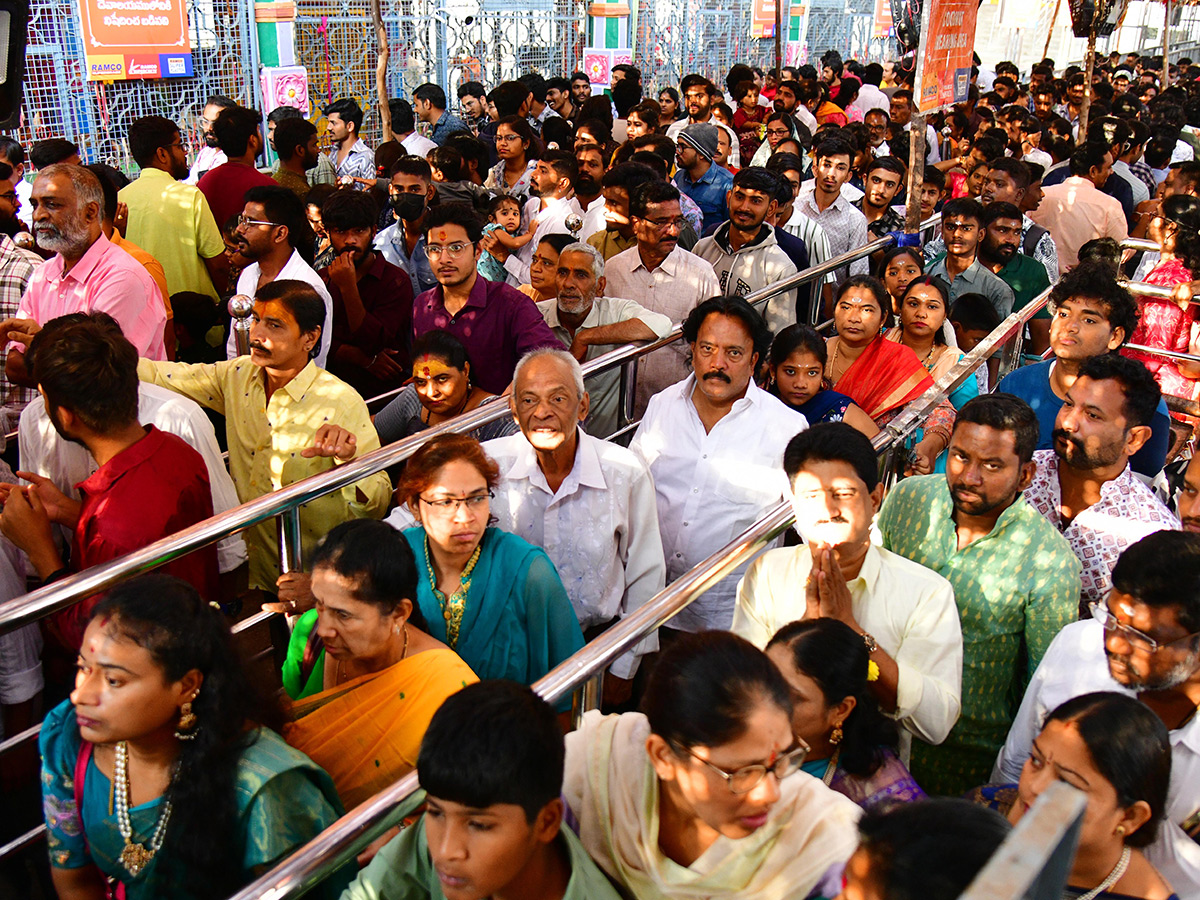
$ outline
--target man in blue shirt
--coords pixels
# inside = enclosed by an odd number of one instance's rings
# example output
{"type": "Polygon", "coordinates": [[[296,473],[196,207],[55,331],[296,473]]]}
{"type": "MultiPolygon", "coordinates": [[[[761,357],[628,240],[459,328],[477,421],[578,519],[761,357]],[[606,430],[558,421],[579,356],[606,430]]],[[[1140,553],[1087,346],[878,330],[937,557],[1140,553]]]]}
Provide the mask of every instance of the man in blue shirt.
{"type": "Polygon", "coordinates": [[[716,126],[706,123],[693,123],[679,131],[676,148],[676,161],[679,168],[673,181],[680,191],[688,196],[701,209],[704,231],[723,222],[728,218],[727,195],[732,186],[734,176],[727,169],[714,163],[718,147],[718,130],[716,126]]]}
{"type": "MultiPolygon", "coordinates": [[[[1083,262],[1070,271],[1053,289],[1049,302],[1052,312],[1050,343],[1055,358],[1018,369],[999,382],[998,391],[1014,394],[1029,403],[1038,418],[1040,429],[1038,449],[1053,449],[1052,433],[1059,410],[1084,361],[1099,354],[1118,351],[1132,333],[1137,324],[1137,305],[1131,294],[1116,282],[1113,271],[1101,263],[1083,262]]],[[[1146,444],[1129,460],[1132,470],[1152,478],[1162,469],[1170,442],[1169,414],[1161,398],[1151,423],[1151,435],[1146,444]]]]}
{"type": "Polygon", "coordinates": [[[432,83],[424,83],[413,90],[413,109],[419,118],[432,126],[431,140],[441,147],[449,135],[458,131],[470,131],[465,122],[447,111],[447,100],[444,90],[439,86],[432,83]]]}

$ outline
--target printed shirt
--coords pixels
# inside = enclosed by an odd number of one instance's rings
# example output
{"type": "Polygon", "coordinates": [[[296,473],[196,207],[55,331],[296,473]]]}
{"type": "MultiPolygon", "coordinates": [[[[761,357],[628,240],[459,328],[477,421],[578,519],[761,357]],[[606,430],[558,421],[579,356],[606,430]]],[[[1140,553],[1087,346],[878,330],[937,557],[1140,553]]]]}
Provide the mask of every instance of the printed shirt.
{"type": "Polygon", "coordinates": [[[1179,521],[1132,472],[1128,464],[1117,478],[1102,484],[1100,501],[1079,512],[1071,522],[1064,523],[1061,512],[1061,495],[1058,471],[1060,462],[1054,450],[1037,450],[1033,456],[1038,470],[1024,495],[1030,504],[1065,537],[1082,565],[1080,611],[1085,615],[1088,603],[1105,600],[1112,586],[1111,570],[1124,549],[1154,531],[1180,529],[1179,521]]]}
{"type": "Polygon", "coordinates": [[[685,170],[679,169],[674,178],[674,183],[681,193],[685,194],[699,206],[703,216],[702,224],[705,229],[718,225],[727,219],[728,215],[726,196],[732,186],[733,176],[727,169],[712,163],[701,177],[693,181],[685,170]]]}
{"type": "MultiPolygon", "coordinates": [[[[16,318],[23,297],[35,271],[44,262],[40,256],[17,246],[8,235],[0,234],[0,319],[16,318]]],[[[8,343],[3,341],[0,345],[0,405],[11,415],[17,414],[38,394],[35,389],[26,388],[9,381],[4,374],[8,343]]],[[[5,423],[6,431],[11,423],[5,423]]]]}
{"type": "MultiPolygon", "coordinates": [[[[330,151],[330,161],[333,165],[339,178],[348,176],[372,181],[376,180],[376,169],[374,152],[361,138],[357,138],[345,157],[339,163],[337,150],[330,151]]],[[[356,182],[354,186],[357,190],[365,190],[367,186],[356,182]]]]}

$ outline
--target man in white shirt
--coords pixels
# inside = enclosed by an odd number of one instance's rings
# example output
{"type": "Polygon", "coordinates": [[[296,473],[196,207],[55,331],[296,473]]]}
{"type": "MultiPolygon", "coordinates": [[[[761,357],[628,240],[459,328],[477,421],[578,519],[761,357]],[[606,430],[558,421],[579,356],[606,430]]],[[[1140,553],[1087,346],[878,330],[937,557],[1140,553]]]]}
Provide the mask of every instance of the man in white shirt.
{"type": "MultiPolygon", "coordinates": [[[[772,338],[763,318],[740,297],[713,297],[696,306],[683,325],[683,336],[691,350],[693,374],[653,397],[629,448],[646,462],[654,478],[668,583],[675,580],[781,504],[788,487],[780,465],[787,442],[808,426],[804,417],[756,386],[752,377],[772,338]]],[[[684,631],[729,628],[733,620],[736,586],[745,567],[741,566],[682,610],[667,627],[684,631]]]]}
{"type": "Polygon", "coordinates": [[[401,143],[407,154],[426,159],[429,153],[439,145],[423,136],[416,130],[415,117],[411,104],[403,98],[393,98],[388,101],[391,123],[392,139],[401,143]]]}
{"type": "MultiPolygon", "coordinates": [[[[326,314],[314,360],[319,368],[325,368],[332,331],[332,298],[318,274],[299,252],[299,247],[311,248],[313,241],[302,201],[288,189],[281,186],[252,187],[247,193],[243,213],[236,231],[239,255],[254,261],[239,274],[235,292],[253,298],[263,286],[277,280],[297,280],[310,284],[325,303],[326,314]]],[[[235,359],[238,355],[235,329],[231,328],[227,344],[227,359],[235,359]]]]}
{"type": "MultiPolygon", "coordinates": [[[[636,186],[631,193],[629,205],[631,221],[637,245],[614,256],[606,264],[606,291],[614,296],[629,298],[650,310],[667,316],[672,323],[682,322],[697,304],[722,292],[711,264],[677,245],[683,222],[678,189],[667,181],[654,181],[636,186]]],[[[637,374],[636,410],[642,411],[653,395],[687,377],[690,369],[685,343],[677,342],[639,359],[637,374]]]]}
{"type": "Polygon", "coordinates": [[[907,761],[912,734],[934,745],[945,739],[959,715],[963,647],[959,615],[950,582],[931,570],[871,543],[871,524],[883,498],[877,459],[869,439],[846,423],[820,423],[793,438],[785,450],[783,464],[790,485],[797,530],[808,544],[769,551],[752,563],[740,585],[732,630],[762,649],[781,627],[795,620],[826,617],[838,619],[862,635],[880,674],[870,685],[884,711],[903,725],[901,756],[907,761]]]}
{"type": "MultiPolygon", "coordinates": [[[[545,549],[559,573],[580,623],[589,640],[651,599],[665,585],[665,567],[659,531],[653,481],[644,463],[632,451],[589,435],[579,425],[588,415],[589,400],[579,363],[565,351],[539,348],[526,355],[516,366],[510,402],[522,433],[486,442],[484,448],[500,467],[500,480],[491,506],[500,526],[545,549]]],[[[632,679],[640,656],[658,649],[657,633],[652,633],[611,665],[609,674],[623,680],[632,679]]],[[[618,684],[606,678],[605,702],[619,703],[628,697],[630,683],[618,684]]]]}
{"type": "Polygon", "coordinates": [[[206,172],[227,162],[227,155],[219,148],[213,128],[217,117],[222,110],[236,106],[233,100],[219,95],[213,95],[208,98],[203,108],[199,121],[204,142],[195,159],[185,182],[186,184],[195,185],[206,172]]]}
{"type": "Polygon", "coordinates": [[[1159,715],[1168,729],[1173,763],[1165,813],[1156,840],[1143,851],[1180,897],[1200,897],[1200,845],[1192,838],[1200,821],[1200,717],[1194,713],[1200,704],[1200,535],[1181,531],[1160,531],[1143,538],[1122,553],[1112,573],[1113,589],[1106,600],[1094,607],[1094,618],[1069,624],[1055,637],[1034,674],[994,767],[992,782],[1017,782],[1046,715],[1069,699],[1097,691],[1114,691],[1137,697],[1159,715]]]}
{"type": "Polygon", "coordinates": [[[870,63],[864,69],[861,87],[857,97],[849,106],[862,112],[864,116],[871,110],[881,110],[890,114],[890,101],[888,97],[879,87],[883,76],[882,66],[878,63],[870,63]]]}
{"type": "MultiPolygon", "coordinates": [[[[814,180],[802,184],[795,206],[799,212],[817,222],[825,232],[832,254],[836,256],[865,245],[870,239],[865,216],[844,193],[843,187],[851,177],[855,150],[844,140],[834,137],[823,140],[815,149],[814,180]]],[[[869,274],[869,259],[864,258],[835,270],[836,281],[841,282],[851,275],[869,274]]]]}
{"type": "MultiPolygon", "coordinates": [[[[915,111],[913,96],[911,91],[907,89],[902,89],[893,93],[890,100],[890,115],[893,126],[899,126],[906,131],[911,131],[912,116],[915,111]]],[[[936,131],[930,123],[926,125],[926,164],[934,164],[942,161],[936,131]]]]}
{"type": "MultiPolygon", "coordinates": [[[[655,340],[666,336],[672,329],[672,321],[666,316],[646,309],[633,300],[597,295],[606,293],[605,263],[601,254],[592,246],[578,241],[564,248],[560,254],[556,274],[557,297],[536,304],[544,319],[575,360],[587,361],[629,342],[655,340]]],[[[609,437],[617,431],[619,422],[620,368],[592,376],[588,382],[588,391],[592,399],[586,425],[589,433],[601,437],[609,437]]]]}

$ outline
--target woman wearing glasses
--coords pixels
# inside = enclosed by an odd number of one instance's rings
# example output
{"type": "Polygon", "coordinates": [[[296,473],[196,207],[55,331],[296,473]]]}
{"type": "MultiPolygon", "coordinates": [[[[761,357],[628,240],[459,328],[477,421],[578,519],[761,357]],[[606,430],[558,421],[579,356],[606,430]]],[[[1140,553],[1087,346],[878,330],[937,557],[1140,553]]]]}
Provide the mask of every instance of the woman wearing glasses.
{"type": "Polygon", "coordinates": [[[484,186],[490,191],[515,197],[522,203],[529,197],[532,175],[540,154],[540,145],[530,126],[524,118],[515,115],[501,118],[497,123],[495,138],[496,152],[499,160],[488,173],[484,186]]]}
{"type": "Polygon", "coordinates": [[[709,631],[678,638],[664,650],[651,673],[641,713],[604,716],[594,711],[586,714],[580,729],[568,735],[563,795],[582,842],[593,859],[627,894],[645,900],[691,898],[832,897],[838,893],[843,865],[855,850],[858,808],[848,799],[829,790],[820,780],[799,774],[806,749],[792,734],[792,704],[788,684],[766,654],[729,632],[709,631]]]}
{"type": "Polygon", "coordinates": [[[473,437],[445,433],[429,440],[407,463],[397,489],[397,499],[407,506],[419,525],[403,532],[416,558],[417,576],[416,605],[428,624],[430,635],[455,650],[481,679],[502,678],[530,685],[583,646],[583,635],[563,585],[546,553],[515,535],[489,526],[491,492],[498,482],[498,468],[473,437]]]}

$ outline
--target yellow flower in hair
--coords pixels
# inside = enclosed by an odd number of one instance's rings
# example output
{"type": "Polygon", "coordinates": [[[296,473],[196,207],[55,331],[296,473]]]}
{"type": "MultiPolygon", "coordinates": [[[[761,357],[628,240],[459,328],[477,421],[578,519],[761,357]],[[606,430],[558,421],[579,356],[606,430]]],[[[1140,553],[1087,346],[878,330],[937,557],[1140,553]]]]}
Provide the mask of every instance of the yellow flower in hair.
{"type": "Polygon", "coordinates": [[[867,678],[868,682],[874,682],[878,680],[880,676],[880,668],[874,660],[868,660],[868,673],[867,678]]]}

